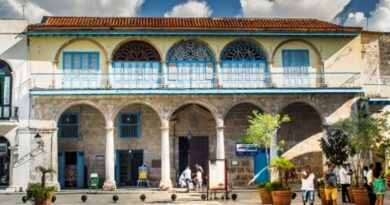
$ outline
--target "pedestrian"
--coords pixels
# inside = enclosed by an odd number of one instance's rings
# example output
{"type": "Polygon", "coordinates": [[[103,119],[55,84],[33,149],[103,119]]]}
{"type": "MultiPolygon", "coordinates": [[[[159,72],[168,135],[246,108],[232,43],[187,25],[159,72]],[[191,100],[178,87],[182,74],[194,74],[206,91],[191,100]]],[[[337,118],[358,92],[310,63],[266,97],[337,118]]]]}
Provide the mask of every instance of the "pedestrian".
{"type": "Polygon", "coordinates": [[[294,183],[295,181],[296,178],[297,180],[297,174],[295,168],[292,168],[290,172],[290,174],[291,182],[294,183]]]}
{"type": "Polygon", "coordinates": [[[342,202],[344,203],[352,201],[350,199],[350,198],[349,194],[347,190],[348,187],[350,187],[351,181],[350,183],[351,179],[350,176],[352,175],[352,171],[348,171],[348,166],[347,164],[343,164],[341,169],[340,170],[340,182],[342,190],[342,202]]]}
{"type": "Polygon", "coordinates": [[[199,166],[196,171],[195,180],[194,179],[195,183],[195,188],[197,192],[198,190],[198,192],[202,190],[203,178],[203,173],[201,168],[199,166]]]}
{"type": "Polygon", "coordinates": [[[187,165],[185,170],[182,173],[179,178],[179,184],[181,187],[185,187],[187,188],[187,192],[189,192],[191,188],[192,190],[191,174],[191,170],[188,165],[187,165]]]}
{"type": "Polygon", "coordinates": [[[387,190],[385,178],[384,180],[384,170],[381,162],[377,162],[375,165],[373,172],[374,182],[374,191],[376,195],[376,201],[375,205],[383,205],[384,201],[384,196],[387,190]]]}
{"type": "Polygon", "coordinates": [[[369,170],[368,166],[364,166],[363,169],[363,178],[364,184],[367,184],[367,174],[369,170]]]}
{"type": "Polygon", "coordinates": [[[304,205],[308,202],[312,205],[314,204],[315,197],[314,194],[314,183],[315,177],[314,173],[312,173],[311,167],[312,166],[309,165],[305,166],[304,170],[301,174],[302,187],[301,188],[302,196],[302,200],[304,205]]]}
{"type": "Polygon", "coordinates": [[[335,205],[337,205],[337,177],[335,173],[334,172],[334,164],[330,163],[327,164],[328,168],[326,172],[324,172],[323,179],[324,179],[325,187],[325,197],[328,205],[330,204],[335,205]]]}
{"type": "Polygon", "coordinates": [[[373,184],[374,180],[373,175],[374,164],[371,163],[369,166],[369,169],[367,173],[367,184],[366,186],[370,201],[370,205],[375,205],[376,201],[376,196],[373,190],[373,184]]]}

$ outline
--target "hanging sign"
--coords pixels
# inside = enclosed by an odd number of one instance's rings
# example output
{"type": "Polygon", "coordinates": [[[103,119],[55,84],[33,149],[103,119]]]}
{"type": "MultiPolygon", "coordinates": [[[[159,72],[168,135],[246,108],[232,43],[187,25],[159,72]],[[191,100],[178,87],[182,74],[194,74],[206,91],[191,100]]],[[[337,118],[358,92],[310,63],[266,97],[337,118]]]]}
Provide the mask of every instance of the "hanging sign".
{"type": "Polygon", "coordinates": [[[238,142],[236,142],[236,156],[253,156],[257,154],[258,150],[257,146],[253,144],[246,144],[238,142]]]}
{"type": "Polygon", "coordinates": [[[224,160],[209,160],[209,169],[208,186],[210,190],[225,190],[226,188],[226,161],[224,160]]]}

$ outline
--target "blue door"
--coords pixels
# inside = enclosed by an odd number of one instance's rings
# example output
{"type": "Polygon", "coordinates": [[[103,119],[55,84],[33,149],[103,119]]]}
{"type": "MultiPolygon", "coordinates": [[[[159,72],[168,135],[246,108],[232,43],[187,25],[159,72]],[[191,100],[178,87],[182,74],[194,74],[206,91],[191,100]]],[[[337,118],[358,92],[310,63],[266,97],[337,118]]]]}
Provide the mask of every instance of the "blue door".
{"type": "Polygon", "coordinates": [[[65,156],[64,152],[59,152],[58,155],[58,180],[60,184],[61,187],[64,187],[65,183],[65,156]]]}
{"type": "Polygon", "coordinates": [[[84,186],[84,167],[85,161],[84,152],[78,152],[77,155],[77,187],[79,188],[83,188],[84,186]]]}
{"type": "Polygon", "coordinates": [[[258,183],[268,182],[269,180],[269,176],[267,164],[267,157],[266,150],[263,148],[262,147],[254,157],[254,174],[255,176],[261,172],[259,176],[256,178],[255,182],[258,183]]]}

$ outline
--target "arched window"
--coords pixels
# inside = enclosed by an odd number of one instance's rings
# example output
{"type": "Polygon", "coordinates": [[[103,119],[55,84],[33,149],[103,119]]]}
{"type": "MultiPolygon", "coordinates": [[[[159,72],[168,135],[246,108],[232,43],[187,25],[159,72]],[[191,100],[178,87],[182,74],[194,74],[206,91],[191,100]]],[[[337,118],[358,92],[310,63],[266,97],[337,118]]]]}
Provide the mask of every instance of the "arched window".
{"type": "Polygon", "coordinates": [[[167,55],[168,71],[168,81],[169,87],[178,88],[207,88],[214,87],[215,85],[214,63],[215,59],[213,54],[211,50],[205,44],[198,41],[192,40],[187,40],[185,41],[181,41],[173,45],[169,50],[167,55]]]}
{"type": "Polygon", "coordinates": [[[160,56],[155,48],[151,45],[145,42],[141,41],[130,41],[120,46],[115,52],[113,57],[113,61],[161,61],[160,56]]]}
{"type": "Polygon", "coordinates": [[[221,60],[243,61],[256,61],[254,60],[262,61],[266,61],[266,57],[261,47],[249,41],[235,41],[233,42],[228,44],[223,50],[221,56],[221,60]]]}
{"type": "Polygon", "coordinates": [[[111,80],[113,88],[156,88],[161,86],[161,58],[157,50],[153,46],[148,43],[141,41],[129,41],[120,46],[116,51],[114,51],[112,67],[112,80],[111,80]]]}
{"type": "Polygon", "coordinates": [[[214,61],[214,57],[210,49],[205,45],[204,44],[197,41],[191,41],[193,40],[189,41],[182,41],[178,43],[177,43],[172,47],[170,49],[168,53],[167,61],[205,61],[212,62],[214,61]]]}
{"type": "Polygon", "coordinates": [[[257,43],[247,40],[238,40],[230,43],[225,46],[221,53],[221,73],[220,75],[223,83],[223,87],[254,88],[259,88],[268,86],[267,80],[269,79],[267,67],[267,58],[265,53],[262,49],[257,43]]]}
{"type": "Polygon", "coordinates": [[[12,80],[11,69],[9,65],[4,61],[0,60],[0,119],[9,119],[11,116],[11,107],[12,95],[11,97],[12,89],[12,80]]]}

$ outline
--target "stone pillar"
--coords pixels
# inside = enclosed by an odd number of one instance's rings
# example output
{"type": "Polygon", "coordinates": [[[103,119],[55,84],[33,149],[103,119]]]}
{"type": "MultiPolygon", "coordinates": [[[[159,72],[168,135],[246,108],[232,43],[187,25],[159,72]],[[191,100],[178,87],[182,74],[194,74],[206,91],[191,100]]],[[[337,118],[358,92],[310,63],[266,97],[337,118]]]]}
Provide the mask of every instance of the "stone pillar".
{"type": "Polygon", "coordinates": [[[273,71],[274,73],[273,68],[273,61],[268,61],[268,68],[266,68],[268,72],[265,72],[265,77],[266,81],[265,84],[266,87],[272,87],[273,83],[273,82],[271,74],[273,71]]]}
{"type": "Polygon", "coordinates": [[[115,174],[115,158],[114,151],[115,153],[114,140],[114,130],[113,123],[114,122],[110,121],[107,123],[106,130],[106,145],[105,166],[105,181],[103,186],[103,190],[107,191],[111,191],[116,189],[115,174]]]}
{"type": "Polygon", "coordinates": [[[159,187],[163,190],[168,190],[172,188],[172,183],[170,177],[170,153],[169,132],[169,119],[163,119],[162,121],[161,134],[161,179],[159,187]]]}
{"type": "Polygon", "coordinates": [[[167,88],[168,86],[168,69],[166,61],[162,61],[161,63],[162,69],[162,74],[161,78],[162,86],[163,88],[167,88]]]}
{"type": "Polygon", "coordinates": [[[216,84],[217,88],[222,88],[222,79],[221,66],[221,62],[217,61],[216,63],[215,61],[216,68],[215,72],[216,84]]]}
{"type": "MultiPolygon", "coordinates": [[[[58,61],[53,61],[52,64],[52,72],[51,79],[52,77],[51,82],[51,86],[48,88],[55,89],[57,87],[56,85],[57,81],[56,83],[56,77],[54,76],[58,76],[56,74],[58,69],[57,66],[58,61]]],[[[39,79],[37,80],[42,80],[43,79],[39,79]]],[[[36,80],[38,79],[34,79],[36,80]]]]}
{"type": "MultiPolygon", "coordinates": [[[[322,139],[323,137],[326,141],[328,137],[328,126],[326,125],[322,125],[322,139]]],[[[323,167],[323,171],[326,171],[327,169],[327,167],[326,162],[327,164],[327,159],[324,153],[323,152],[322,161],[323,163],[321,164],[325,165],[323,167]]]]}
{"type": "MultiPolygon", "coordinates": [[[[272,144],[270,148],[270,158],[269,156],[270,163],[274,158],[278,157],[278,153],[277,140],[277,131],[275,131],[272,136],[272,144]]],[[[272,170],[271,170],[270,174],[271,174],[270,178],[272,182],[273,181],[278,179],[278,173],[276,171],[272,170]]]]}
{"type": "Polygon", "coordinates": [[[110,81],[113,81],[116,74],[113,73],[117,72],[113,69],[112,62],[110,59],[108,62],[107,60],[107,65],[108,69],[107,74],[105,76],[101,76],[104,78],[100,81],[106,84],[100,85],[101,88],[107,87],[105,88],[111,89],[113,84],[114,83],[110,81]]]}
{"type": "Polygon", "coordinates": [[[55,186],[58,191],[60,191],[60,185],[58,179],[58,145],[57,128],[53,128],[50,132],[51,132],[51,167],[56,171],[53,173],[51,173],[51,180],[52,182],[55,186]]]}
{"type": "Polygon", "coordinates": [[[217,146],[216,159],[225,159],[225,154],[224,137],[224,121],[222,117],[218,117],[217,122],[216,130],[217,138],[216,142],[217,146]]]}

